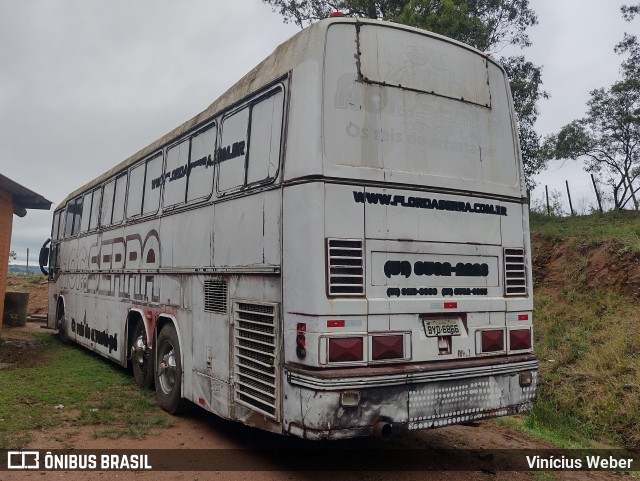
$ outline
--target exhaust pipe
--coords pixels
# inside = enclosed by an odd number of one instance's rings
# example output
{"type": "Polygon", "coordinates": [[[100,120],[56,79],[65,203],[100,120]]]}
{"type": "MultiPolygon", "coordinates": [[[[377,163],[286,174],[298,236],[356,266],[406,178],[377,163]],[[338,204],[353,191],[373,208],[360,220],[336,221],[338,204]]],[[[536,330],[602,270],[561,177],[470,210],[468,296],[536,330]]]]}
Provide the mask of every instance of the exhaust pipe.
{"type": "Polygon", "coordinates": [[[372,434],[373,436],[387,442],[391,438],[393,429],[392,428],[392,424],[382,421],[378,421],[372,428],[372,434]]]}

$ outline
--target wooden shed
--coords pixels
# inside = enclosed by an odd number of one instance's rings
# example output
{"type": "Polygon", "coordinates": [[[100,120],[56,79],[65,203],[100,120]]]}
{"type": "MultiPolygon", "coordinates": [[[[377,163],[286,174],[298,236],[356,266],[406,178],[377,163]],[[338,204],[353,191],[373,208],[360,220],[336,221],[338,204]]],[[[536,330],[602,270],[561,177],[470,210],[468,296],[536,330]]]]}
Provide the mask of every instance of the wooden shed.
{"type": "MultiPolygon", "coordinates": [[[[0,319],[3,319],[4,309],[4,299],[6,286],[12,229],[13,214],[23,218],[27,213],[27,209],[36,209],[49,210],[52,203],[40,195],[24,187],[1,174],[0,175],[0,297],[0,319]]],[[[0,335],[1,333],[1,321],[0,323],[0,335]]]]}

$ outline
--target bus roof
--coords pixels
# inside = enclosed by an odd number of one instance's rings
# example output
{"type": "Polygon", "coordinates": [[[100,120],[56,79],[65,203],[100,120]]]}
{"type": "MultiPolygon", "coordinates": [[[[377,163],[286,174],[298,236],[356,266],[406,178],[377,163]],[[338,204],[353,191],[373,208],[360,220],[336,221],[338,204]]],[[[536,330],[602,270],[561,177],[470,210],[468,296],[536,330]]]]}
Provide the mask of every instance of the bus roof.
{"type": "Polygon", "coordinates": [[[207,122],[218,114],[240,102],[254,92],[283,76],[305,60],[315,58],[321,62],[324,49],[325,32],[332,24],[363,24],[393,27],[435,37],[472,51],[486,58],[503,70],[502,66],[488,55],[468,45],[441,35],[416,28],[384,21],[369,19],[342,17],[321,20],[302,30],[278,46],[271,55],[256,66],[205,109],[179,126],[118,164],[106,172],[70,193],[56,208],[57,210],[65,205],[69,200],[94,187],[133,165],[207,122]]]}

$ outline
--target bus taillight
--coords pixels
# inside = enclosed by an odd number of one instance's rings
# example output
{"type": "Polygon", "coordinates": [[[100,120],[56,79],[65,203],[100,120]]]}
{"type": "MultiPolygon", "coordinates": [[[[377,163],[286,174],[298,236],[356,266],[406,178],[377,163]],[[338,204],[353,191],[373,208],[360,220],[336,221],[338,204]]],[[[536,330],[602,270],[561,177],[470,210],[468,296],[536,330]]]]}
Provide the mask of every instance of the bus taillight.
{"type": "Polygon", "coordinates": [[[328,339],[329,362],[348,362],[363,361],[363,337],[333,337],[328,339]]]}
{"type": "Polygon", "coordinates": [[[372,340],[371,344],[372,350],[372,359],[375,360],[400,359],[404,358],[404,335],[382,335],[380,336],[372,336],[372,340]]]}
{"type": "Polygon", "coordinates": [[[523,350],[531,350],[531,333],[530,329],[513,329],[509,331],[509,347],[510,351],[523,350]]]}
{"type": "Polygon", "coordinates": [[[481,331],[481,352],[484,353],[502,352],[505,351],[504,336],[504,331],[500,329],[495,329],[491,330],[485,330],[481,331]]]}
{"type": "Polygon", "coordinates": [[[303,359],[306,357],[306,323],[297,323],[296,338],[296,354],[298,358],[303,359]]]}

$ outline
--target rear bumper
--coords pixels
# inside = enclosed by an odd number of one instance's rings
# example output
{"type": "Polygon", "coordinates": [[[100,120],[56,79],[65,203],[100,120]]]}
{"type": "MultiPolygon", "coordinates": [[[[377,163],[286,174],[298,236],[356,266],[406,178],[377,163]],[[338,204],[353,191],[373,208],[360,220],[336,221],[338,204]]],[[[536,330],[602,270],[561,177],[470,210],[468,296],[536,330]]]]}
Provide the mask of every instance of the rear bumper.
{"type": "Polygon", "coordinates": [[[318,372],[293,368],[286,369],[286,379],[293,391],[288,401],[289,412],[299,411],[300,415],[285,422],[285,428],[290,434],[313,439],[335,439],[371,434],[378,422],[390,423],[395,431],[425,429],[526,412],[532,408],[536,393],[538,360],[531,355],[470,360],[462,369],[459,363],[441,363],[385,368],[373,375],[360,368],[318,372]],[[527,386],[520,386],[520,373],[531,373],[532,383],[527,386]],[[359,398],[359,403],[354,406],[343,405],[345,393],[350,399],[359,398]]]}
{"type": "Polygon", "coordinates": [[[519,355],[476,359],[465,361],[463,368],[459,362],[417,363],[407,365],[388,367],[381,367],[373,369],[365,368],[336,369],[328,370],[309,370],[297,367],[288,367],[284,370],[289,384],[319,390],[353,389],[374,387],[403,385],[428,382],[437,382],[449,380],[464,379],[471,377],[508,375],[526,370],[538,370],[539,361],[532,355],[519,355]]]}

